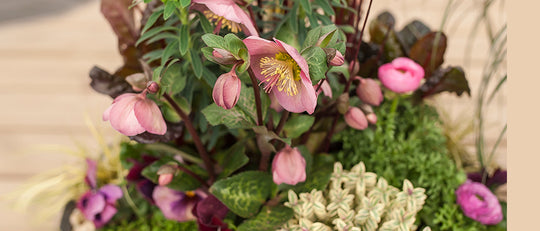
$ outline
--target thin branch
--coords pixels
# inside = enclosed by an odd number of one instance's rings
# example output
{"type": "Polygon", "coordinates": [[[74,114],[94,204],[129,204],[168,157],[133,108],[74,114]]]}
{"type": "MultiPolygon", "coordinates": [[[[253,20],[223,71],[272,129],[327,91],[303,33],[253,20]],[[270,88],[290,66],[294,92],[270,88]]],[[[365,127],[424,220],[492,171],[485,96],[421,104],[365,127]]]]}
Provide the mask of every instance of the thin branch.
{"type": "Polygon", "coordinates": [[[249,66],[248,71],[248,72],[252,82],[255,99],[257,114],[257,125],[259,126],[263,125],[262,109],[261,104],[261,100],[260,95],[259,88],[258,84],[252,69],[249,66]]]}
{"type": "Polygon", "coordinates": [[[284,127],[285,123],[287,120],[289,116],[290,112],[286,110],[283,111],[285,112],[283,112],[277,127],[275,131],[275,133],[279,136],[284,127]]]}

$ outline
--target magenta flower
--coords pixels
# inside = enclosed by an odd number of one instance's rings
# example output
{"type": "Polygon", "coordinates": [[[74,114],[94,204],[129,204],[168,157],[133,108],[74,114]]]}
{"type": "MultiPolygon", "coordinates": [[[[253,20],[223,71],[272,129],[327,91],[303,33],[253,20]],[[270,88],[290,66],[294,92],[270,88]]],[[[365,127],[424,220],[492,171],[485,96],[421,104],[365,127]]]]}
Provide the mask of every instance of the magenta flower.
{"type": "Polygon", "coordinates": [[[87,174],[85,178],[86,183],[90,186],[90,190],[81,196],[76,205],[86,219],[93,222],[96,228],[99,228],[103,226],[116,214],[117,210],[115,207],[116,201],[124,195],[118,186],[110,184],[104,186],[97,190],[96,170],[97,165],[95,161],[87,159],[87,166],[88,164],[87,174]]]}
{"type": "Polygon", "coordinates": [[[379,106],[381,102],[382,102],[384,98],[381,89],[379,85],[375,80],[371,79],[366,79],[358,77],[357,77],[360,81],[360,83],[356,89],[357,96],[364,102],[370,105],[375,106],[379,106]]]}
{"type": "Polygon", "coordinates": [[[368,121],[365,115],[362,111],[362,110],[356,107],[349,107],[349,109],[348,110],[344,116],[345,122],[351,127],[355,129],[362,130],[366,129],[368,126],[368,121]]]}
{"type": "Polygon", "coordinates": [[[128,136],[133,136],[142,133],[146,131],[154,134],[163,135],[167,131],[167,127],[160,110],[156,103],[150,99],[146,98],[146,91],[139,94],[131,93],[126,93],[115,98],[112,104],[103,114],[103,121],[110,121],[112,127],[121,133],[128,136]]]}
{"type": "Polygon", "coordinates": [[[264,88],[266,92],[274,95],[281,106],[288,111],[298,113],[305,111],[311,114],[314,112],[317,102],[317,97],[309,75],[308,63],[305,60],[295,48],[276,39],[272,42],[258,37],[251,36],[243,40],[247,48],[251,58],[250,65],[257,79],[265,84],[264,88]]]}
{"type": "Polygon", "coordinates": [[[215,103],[219,106],[225,109],[229,109],[233,108],[236,104],[239,98],[241,90],[241,83],[240,79],[236,76],[235,67],[229,72],[221,75],[217,80],[214,86],[212,95],[215,103]]]}
{"type": "Polygon", "coordinates": [[[143,160],[141,161],[131,159],[128,160],[134,164],[129,171],[126,177],[128,181],[136,184],[136,188],[143,196],[148,201],[153,204],[155,203],[152,197],[153,192],[156,184],[151,181],[143,176],[142,173],[143,169],[150,165],[158,159],[155,157],[143,154],[141,159],[143,160]]]}
{"type": "Polygon", "coordinates": [[[156,204],[160,209],[165,217],[168,219],[175,220],[181,222],[192,220],[196,219],[192,212],[195,205],[207,196],[202,191],[194,191],[182,192],[174,190],[164,186],[157,186],[154,190],[153,194],[153,198],[156,204]]]}
{"type": "Polygon", "coordinates": [[[272,167],[273,181],[277,184],[285,183],[291,185],[295,185],[300,182],[304,182],[306,179],[306,174],[305,170],[306,166],[306,161],[297,148],[292,148],[287,145],[275,155],[272,163],[272,167]]]}
{"type": "Polygon", "coordinates": [[[400,57],[395,59],[390,63],[385,64],[379,67],[378,72],[378,76],[384,86],[394,92],[399,93],[404,93],[412,91],[417,89],[420,85],[421,81],[424,77],[424,69],[418,64],[412,60],[408,58],[404,57],[400,57]]]}
{"type": "Polygon", "coordinates": [[[201,12],[206,16],[208,20],[212,22],[219,28],[223,27],[228,28],[231,32],[236,33],[242,31],[248,36],[252,35],[255,36],[259,36],[257,31],[249,15],[232,0],[192,0],[192,3],[194,3],[193,8],[201,12]]]}
{"type": "Polygon", "coordinates": [[[498,200],[496,197],[485,185],[468,180],[456,190],[457,202],[461,207],[465,215],[485,225],[493,225],[499,223],[503,218],[502,210],[498,200]]]}

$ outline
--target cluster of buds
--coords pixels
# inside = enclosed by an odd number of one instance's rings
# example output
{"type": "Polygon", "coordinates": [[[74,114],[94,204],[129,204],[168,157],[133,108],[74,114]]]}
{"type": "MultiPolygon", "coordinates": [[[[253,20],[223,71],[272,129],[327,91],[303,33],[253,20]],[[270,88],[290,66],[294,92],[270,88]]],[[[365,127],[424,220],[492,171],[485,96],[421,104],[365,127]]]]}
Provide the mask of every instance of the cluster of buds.
{"type": "Polygon", "coordinates": [[[348,100],[348,94],[346,93],[340,97],[344,99],[338,99],[338,111],[344,115],[345,122],[351,127],[355,129],[362,130],[366,129],[368,126],[368,124],[375,124],[377,121],[377,117],[373,111],[372,106],[379,106],[384,98],[381,89],[379,85],[376,80],[362,78],[357,76],[355,79],[359,80],[359,84],[356,89],[357,96],[362,102],[359,107],[354,106],[350,106],[348,100]]]}
{"type": "MultiPolygon", "coordinates": [[[[423,188],[414,188],[410,180],[404,180],[402,191],[388,184],[385,179],[371,172],[366,172],[365,166],[362,161],[349,171],[343,170],[341,163],[337,162],[334,166],[334,170],[328,188],[323,191],[314,189],[309,193],[302,193],[298,196],[292,189],[288,193],[288,201],[285,206],[292,208],[295,216],[278,230],[283,231],[299,231],[303,230],[318,231],[346,230],[353,231],[373,231],[377,230],[386,231],[401,231],[416,230],[414,223],[416,214],[420,211],[427,197],[423,188]]],[[[430,231],[429,226],[422,231],[430,231]]]]}

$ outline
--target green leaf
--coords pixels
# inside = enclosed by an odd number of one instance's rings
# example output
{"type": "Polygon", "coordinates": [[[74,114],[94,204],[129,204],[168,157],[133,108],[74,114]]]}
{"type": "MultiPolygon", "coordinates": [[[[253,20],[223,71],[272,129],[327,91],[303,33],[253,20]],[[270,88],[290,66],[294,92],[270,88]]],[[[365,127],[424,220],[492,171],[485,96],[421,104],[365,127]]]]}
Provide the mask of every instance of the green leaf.
{"type": "Polygon", "coordinates": [[[246,71],[249,67],[250,63],[250,57],[247,48],[242,48],[238,51],[238,55],[240,59],[244,60],[244,62],[237,67],[237,69],[238,73],[242,73],[246,71]]]}
{"type": "Polygon", "coordinates": [[[220,36],[212,34],[206,34],[201,37],[202,39],[208,47],[226,49],[227,47],[227,46],[224,38],[220,36]]]}
{"type": "MultiPolygon", "coordinates": [[[[250,117],[253,121],[257,121],[257,113],[255,99],[253,91],[253,88],[245,86],[242,86],[240,96],[237,105],[241,110],[245,112],[245,114],[249,115],[250,117]]],[[[263,119],[264,121],[264,117],[263,115],[263,119]]]]}
{"type": "Polygon", "coordinates": [[[209,123],[214,126],[222,124],[226,126],[230,129],[241,128],[252,128],[255,124],[254,120],[242,110],[238,107],[234,107],[228,110],[220,107],[213,103],[202,110],[202,112],[206,118],[209,123]]]}
{"type": "Polygon", "coordinates": [[[177,31],[176,30],[178,29],[176,27],[168,26],[162,26],[164,27],[159,27],[153,28],[147,31],[143,34],[140,37],[137,41],[135,45],[137,46],[142,42],[164,31],[171,30],[177,31]]]}
{"type": "Polygon", "coordinates": [[[238,227],[237,231],[250,231],[254,230],[263,231],[272,231],[276,230],[284,224],[293,217],[294,213],[292,209],[279,204],[278,206],[272,207],[265,206],[258,215],[254,218],[245,221],[238,227]]]}
{"type": "Polygon", "coordinates": [[[168,92],[172,94],[175,94],[180,92],[185,88],[186,84],[186,76],[182,75],[183,74],[182,69],[182,67],[180,63],[174,63],[167,68],[163,74],[161,81],[161,87],[168,92]]]}
{"type": "Polygon", "coordinates": [[[291,10],[289,14],[289,21],[291,30],[296,34],[298,33],[298,17],[297,13],[298,9],[298,5],[296,3],[293,8],[291,10]]]}
{"type": "Polygon", "coordinates": [[[203,67],[203,66],[200,55],[199,54],[196,50],[191,50],[190,53],[191,63],[196,77],[200,79],[202,77],[203,67]]]}
{"type": "Polygon", "coordinates": [[[311,4],[309,0],[300,0],[300,4],[302,7],[302,8],[307,15],[311,15],[312,13],[311,4]]]}
{"type": "Polygon", "coordinates": [[[260,207],[270,195],[273,187],[272,177],[268,173],[256,171],[246,171],[228,178],[220,180],[214,183],[210,189],[210,192],[224,204],[234,213],[244,218],[253,217],[258,211],[260,207]]]}
{"type": "Polygon", "coordinates": [[[185,8],[186,7],[190,5],[191,4],[191,0],[180,0],[181,6],[185,8]]]}
{"type": "Polygon", "coordinates": [[[427,79],[427,81],[415,92],[415,96],[419,96],[423,98],[437,94],[446,91],[455,93],[460,97],[463,93],[467,93],[470,97],[470,89],[464,71],[459,67],[450,67],[443,69],[439,69],[434,72],[431,78],[427,79]]]}
{"type": "Polygon", "coordinates": [[[298,114],[289,118],[284,127],[284,131],[287,136],[288,137],[293,139],[298,137],[308,130],[313,125],[314,121],[315,118],[311,116],[307,115],[302,115],[298,114]]]}
{"type": "Polygon", "coordinates": [[[189,30],[189,25],[182,25],[180,29],[179,40],[179,50],[181,55],[184,56],[186,53],[189,47],[189,35],[190,37],[189,30]]]}
{"type": "Polygon", "coordinates": [[[214,157],[223,168],[223,170],[220,174],[218,178],[226,177],[230,175],[237,170],[249,162],[249,158],[245,154],[245,142],[238,142],[230,148],[225,152],[218,153],[214,157]]]}
{"type": "Polygon", "coordinates": [[[302,52],[302,56],[304,57],[308,64],[309,68],[309,74],[311,78],[312,82],[316,82],[321,79],[325,78],[325,74],[328,68],[326,54],[322,48],[313,46],[308,48],[302,52]]]}
{"type": "Polygon", "coordinates": [[[228,48],[227,50],[231,52],[236,58],[239,58],[238,55],[239,50],[243,48],[243,49],[247,49],[247,48],[243,42],[242,40],[241,40],[235,35],[231,33],[226,35],[225,34],[224,40],[228,48]]]}
{"type": "Polygon", "coordinates": [[[321,35],[322,29],[322,27],[318,27],[314,29],[313,29],[308,32],[303,44],[303,49],[307,48],[316,44],[321,35]]]}
{"type": "Polygon", "coordinates": [[[178,41],[173,41],[173,42],[167,45],[163,51],[161,58],[161,63],[165,63],[169,58],[175,54],[177,49],[178,49],[178,41]]]}
{"type": "Polygon", "coordinates": [[[333,9],[328,0],[315,0],[315,3],[321,7],[326,14],[330,15],[334,15],[335,13],[333,9]]]}
{"type": "Polygon", "coordinates": [[[166,20],[175,13],[176,9],[177,9],[176,2],[176,1],[171,0],[164,2],[164,9],[163,16],[164,20],[166,20]]]}
{"type": "Polygon", "coordinates": [[[205,33],[212,33],[214,28],[213,27],[212,25],[209,21],[202,13],[197,11],[198,17],[202,28],[205,33]]]}
{"type": "Polygon", "coordinates": [[[152,27],[159,18],[163,13],[164,11],[163,7],[158,7],[160,8],[156,8],[155,10],[150,16],[146,22],[146,23],[141,31],[141,34],[143,34],[151,27],[152,27]]]}

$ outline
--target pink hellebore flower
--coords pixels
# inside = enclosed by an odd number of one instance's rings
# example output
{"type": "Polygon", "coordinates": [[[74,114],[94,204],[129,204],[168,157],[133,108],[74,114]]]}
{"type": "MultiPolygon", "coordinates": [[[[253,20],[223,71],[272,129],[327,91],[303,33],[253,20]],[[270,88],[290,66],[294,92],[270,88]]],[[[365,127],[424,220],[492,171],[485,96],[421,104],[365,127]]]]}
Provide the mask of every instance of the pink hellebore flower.
{"type": "Polygon", "coordinates": [[[408,58],[404,57],[400,57],[395,59],[390,63],[385,64],[379,67],[378,72],[378,76],[384,86],[394,92],[399,93],[404,93],[412,91],[417,89],[420,85],[421,80],[424,78],[424,69],[418,64],[412,60],[408,58]]]}
{"type": "Polygon", "coordinates": [[[249,35],[258,36],[257,31],[249,15],[232,0],[192,0],[192,3],[195,3],[194,8],[203,13],[207,18],[217,26],[225,27],[229,28],[230,32],[236,33],[239,31],[244,31],[245,35],[251,36],[249,35]]]}
{"type": "Polygon", "coordinates": [[[193,209],[197,203],[207,196],[201,191],[191,191],[183,192],[174,190],[169,188],[165,186],[157,186],[153,192],[153,198],[156,204],[160,209],[165,217],[168,219],[175,220],[181,222],[192,220],[195,220],[196,218],[192,212],[193,209]]]}
{"type": "Polygon", "coordinates": [[[367,128],[368,126],[368,121],[365,115],[362,111],[362,110],[356,107],[349,107],[349,109],[348,110],[344,116],[345,122],[351,127],[359,130],[363,130],[367,128]]]}
{"type": "Polygon", "coordinates": [[[457,202],[461,207],[465,215],[485,225],[493,225],[499,223],[503,218],[502,210],[498,200],[494,194],[483,184],[468,180],[458,188],[455,193],[457,198],[457,202]]]}
{"type": "Polygon", "coordinates": [[[133,136],[142,133],[146,131],[150,133],[161,135],[166,134],[167,128],[160,110],[156,103],[150,99],[146,98],[146,92],[142,92],[141,94],[129,93],[122,94],[115,99],[112,104],[103,114],[103,121],[110,121],[112,127],[121,133],[127,136],[133,136]]]}
{"type": "Polygon", "coordinates": [[[225,109],[229,109],[233,108],[236,104],[239,98],[241,90],[241,81],[237,76],[234,68],[229,72],[221,75],[217,80],[214,86],[212,95],[215,103],[219,106],[225,109]]]}
{"type": "Polygon", "coordinates": [[[317,97],[309,75],[308,65],[306,61],[295,48],[274,38],[274,42],[257,37],[251,36],[243,40],[247,48],[251,58],[250,63],[252,69],[257,79],[265,84],[264,88],[266,92],[274,95],[281,106],[288,111],[298,113],[305,111],[311,114],[314,112],[317,102],[317,97]]]}
{"type": "Polygon", "coordinates": [[[273,181],[277,184],[285,183],[291,185],[295,185],[300,182],[304,182],[306,179],[306,174],[305,170],[306,166],[306,161],[298,150],[297,148],[292,148],[288,145],[278,152],[275,156],[272,163],[272,167],[273,181]]]}

